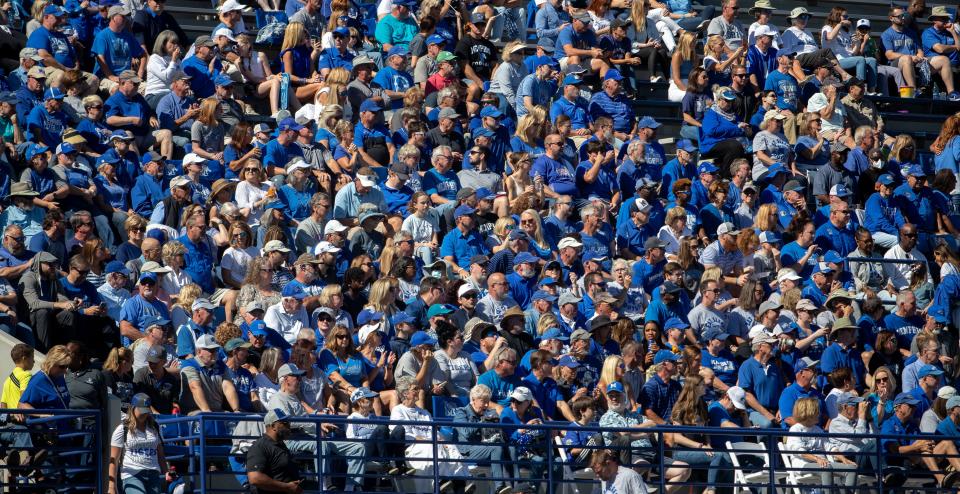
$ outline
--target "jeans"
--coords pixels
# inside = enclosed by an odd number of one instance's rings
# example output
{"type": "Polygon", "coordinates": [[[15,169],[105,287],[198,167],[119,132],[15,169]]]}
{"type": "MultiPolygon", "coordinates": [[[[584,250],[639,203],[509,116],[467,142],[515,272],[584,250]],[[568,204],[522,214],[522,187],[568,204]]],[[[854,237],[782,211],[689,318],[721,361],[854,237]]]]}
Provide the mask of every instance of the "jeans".
{"type": "Polygon", "coordinates": [[[897,244],[899,240],[897,236],[893,235],[883,232],[873,232],[872,236],[874,241],[876,245],[886,248],[890,248],[897,244]]]}
{"type": "Polygon", "coordinates": [[[838,59],[839,64],[845,71],[855,67],[856,77],[866,82],[868,88],[875,89],[877,84],[877,63],[876,58],[859,56],[854,56],[838,59]]]}
{"type": "Polygon", "coordinates": [[[715,485],[718,481],[718,477],[721,477],[719,482],[728,483],[732,480],[732,470],[730,470],[732,463],[727,453],[719,451],[714,451],[712,456],[708,455],[705,451],[674,451],[673,459],[684,462],[694,468],[701,467],[699,468],[708,467],[708,484],[715,485]]]}
{"type": "Polygon", "coordinates": [[[347,480],[354,482],[355,485],[362,486],[363,482],[364,466],[364,458],[366,451],[363,443],[348,441],[336,441],[326,440],[321,442],[321,453],[324,459],[324,463],[323,470],[325,475],[332,471],[331,464],[332,455],[337,455],[345,459],[347,466],[347,480]]]}
{"type": "Polygon", "coordinates": [[[498,480],[504,478],[504,468],[501,462],[503,459],[503,448],[499,445],[489,445],[457,444],[458,449],[464,457],[476,462],[490,463],[491,475],[494,480],[494,484],[498,486],[506,483],[502,480],[498,480]]]}
{"type": "Polygon", "coordinates": [[[682,138],[689,139],[694,142],[699,142],[699,128],[695,126],[683,124],[681,128],[680,135],[682,138]]]}
{"type": "Polygon", "coordinates": [[[818,472],[820,479],[820,483],[824,488],[824,492],[829,487],[834,493],[839,491],[834,482],[834,474],[843,476],[842,486],[853,487],[857,479],[857,466],[835,462],[831,462],[825,467],[820,467],[817,463],[811,462],[804,462],[797,468],[802,469],[818,469],[823,471],[818,472]]]}
{"type": "Polygon", "coordinates": [[[122,494],[161,494],[162,490],[162,480],[158,471],[148,471],[144,470],[131,477],[122,480],[122,494]]]}
{"type": "Polygon", "coordinates": [[[772,428],[772,422],[757,411],[751,410],[749,413],[749,418],[752,424],[760,428],[772,428]]]}
{"type": "Polygon", "coordinates": [[[680,26],[682,28],[687,31],[693,31],[705,20],[711,20],[715,15],[715,6],[711,5],[703,6],[703,11],[698,15],[694,17],[686,17],[676,21],[680,26]]]}

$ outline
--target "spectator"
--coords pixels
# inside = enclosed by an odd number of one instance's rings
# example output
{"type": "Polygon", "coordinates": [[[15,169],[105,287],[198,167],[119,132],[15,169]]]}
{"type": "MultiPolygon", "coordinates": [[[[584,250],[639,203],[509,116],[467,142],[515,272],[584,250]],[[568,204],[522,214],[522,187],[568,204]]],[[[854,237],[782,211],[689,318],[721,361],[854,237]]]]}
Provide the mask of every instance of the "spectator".
{"type": "MultiPolygon", "coordinates": [[[[113,432],[111,438],[111,454],[109,463],[108,486],[111,492],[140,492],[152,494],[161,494],[164,480],[161,476],[161,472],[168,472],[159,426],[153,416],[152,402],[147,395],[140,393],[133,397],[130,410],[123,422],[113,432]]],[[[167,473],[167,480],[171,479],[167,473]]]]}
{"type": "Polygon", "coordinates": [[[209,333],[198,337],[195,344],[197,353],[194,357],[184,360],[181,365],[181,374],[187,383],[188,389],[184,389],[183,398],[181,409],[186,412],[196,411],[207,412],[213,411],[218,412],[239,410],[239,403],[236,389],[233,383],[227,376],[225,364],[218,359],[218,351],[221,347],[209,333]]]}

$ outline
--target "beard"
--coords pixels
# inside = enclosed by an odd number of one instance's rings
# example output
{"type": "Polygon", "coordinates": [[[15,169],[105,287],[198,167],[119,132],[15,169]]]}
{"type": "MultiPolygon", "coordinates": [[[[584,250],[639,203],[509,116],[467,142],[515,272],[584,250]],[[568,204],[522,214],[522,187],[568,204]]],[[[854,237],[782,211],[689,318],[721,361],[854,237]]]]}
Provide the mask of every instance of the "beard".
{"type": "Polygon", "coordinates": [[[609,400],[608,401],[608,410],[613,411],[616,413],[621,414],[625,411],[627,406],[625,402],[621,401],[616,404],[609,400]]]}

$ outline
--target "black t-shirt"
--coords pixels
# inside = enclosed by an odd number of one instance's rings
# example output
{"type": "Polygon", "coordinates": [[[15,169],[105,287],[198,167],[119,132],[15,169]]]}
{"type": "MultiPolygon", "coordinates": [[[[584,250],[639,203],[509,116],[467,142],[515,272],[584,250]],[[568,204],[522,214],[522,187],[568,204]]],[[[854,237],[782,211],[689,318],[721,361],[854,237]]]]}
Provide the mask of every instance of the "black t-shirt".
{"type": "Polygon", "coordinates": [[[493,68],[497,61],[497,49],[491,42],[485,39],[477,39],[467,35],[456,45],[455,53],[459,60],[469,63],[472,67],[477,76],[484,80],[490,80],[493,68]]]}
{"type": "Polygon", "coordinates": [[[143,393],[150,397],[153,406],[160,414],[171,414],[173,405],[180,395],[181,389],[180,377],[166,372],[159,380],[154,376],[149,367],[143,367],[135,372],[133,381],[135,393],[143,393]]]}
{"type": "MultiPolygon", "coordinates": [[[[291,482],[301,478],[296,463],[292,461],[289,449],[281,442],[277,442],[265,435],[253,444],[247,452],[246,461],[246,472],[259,472],[278,482],[291,482]]],[[[272,494],[281,492],[261,489],[257,489],[258,494],[272,494]]]]}

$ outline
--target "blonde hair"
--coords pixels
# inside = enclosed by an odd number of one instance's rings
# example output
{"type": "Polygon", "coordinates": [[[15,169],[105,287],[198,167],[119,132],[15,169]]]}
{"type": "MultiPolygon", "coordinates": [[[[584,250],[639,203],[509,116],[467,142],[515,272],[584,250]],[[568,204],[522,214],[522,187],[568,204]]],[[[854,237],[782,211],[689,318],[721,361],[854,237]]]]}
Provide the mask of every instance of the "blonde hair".
{"type": "Polygon", "coordinates": [[[303,23],[295,22],[290,22],[285,29],[281,48],[281,52],[299,46],[303,41],[306,35],[305,27],[303,23]]]}
{"type": "Polygon", "coordinates": [[[340,95],[350,81],[350,72],[342,67],[338,67],[329,71],[324,80],[323,88],[317,92],[316,101],[322,105],[339,105],[340,101],[340,95]],[[329,89],[324,92],[324,88],[329,89]]]}
{"type": "Polygon", "coordinates": [[[548,312],[539,317],[537,324],[536,330],[538,335],[541,335],[549,329],[555,327],[559,326],[559,322],[555,314],[551,312],[548,312]]]}
{"type": "Polygon", "coordinates": [[[620,365],[623,364],[623,360],[621,356],[615,355],[610,355],[604,360],[601,371],[600,378],[600,382],[608,384],[618,381],[616,373],[620,365]]]}
{"type": "Polygon", "coordinates": [[[169,266],[171,263],[170,261],[177,256],[185,254],[187,251],[186,247],[180,241],[171,241],[164,244],[161,251],[161,256],[164,264],[169,266]]]}
{"type": "Polygon", "coordinates": [[[686,222],[687,216],[687,212],[685,208],[677,206],[667,211],[664,224],[668,226],[668,227],[672,227],[673,222],[679,219],[684,219],[686,222]]]}
{"type": "Polygon", "coordinates": [[[721,268],[714,266],[715,267],[706,268],[701,276],[701,284],[703,284],[710,281],[719,282],[722,277],[723,272],[721,268]]]}
{"type": "Polygon", "coordinates": [[[192,303],[201,295],[202,291],[201,287],[194,283],[190,283],[183,286],[177,296],[177,300],[174,306],[183,308],[188,314],[192,314],[192,303]]]}
{"type": "Polygon", "coordinates": [[[261,355],[260,367],[259,368],[260,372],[266,375],[271,382],[276,383],[278,382],[277,372],[280,366],[284,363],[280,349],[276,347],[271,347],[266,349],[265,349],[261,355]]]}
{"type": "MultiPolygon", "coordinates": [[[[343,113],[343,109],[341,105],[337,104],[330,104],[325,106],[317,118],[317,124],[318,128],[327,130],[333,133],[333,129],[327,126],[326,122],[331,118],[338,114],[342,117],[343,113]]],[[[337,127],[335,123],[333,127],[337,127]]]]}
{"type": "Polygon", "coordinates": [[[638,33],[642,33],[646,30],[647,12],[647,8],[646,1],[637,1],[632,3],[631,8],[631,18],[634,24],[635,31],[638,33]]]}
{"type": "Polygon", "coordinates": [[[206,125],[213,125],[217,124],[217,112],[220,107],[220,101],[214,97],[210,97],[203,100],[200,105],[200,113],[196,120],[206,125]]]}
{"type": "Polygon", "coordinates": [[[369,292],[368,301],[366,307],[371,308],[378,312],[382,312],[386,315],[392,315],[398,311],[394,303],[386,304],[385,301],[394,283],[399,283],[396,278],[388,277],[382,277],[371,284],[369,292]]]}
{"type": "Polygon", "coordinates": [[[493,231],[495,235],[499,237],[503,237],[507,235],[508,231],[507,227],[510,225],[516,226],[516,221],[512,217],[506,216],[500,218],[495,222],[493,231]]]}
{"type": "MultiPolygon", "coordinates": [[[[119,372],[121,362],[129,360],[131,363],[133,358],[133,353],[128,347],[114,347],[109,353],[103,365],[103,371],[110,371],[115,373],[119,372]]],[[[48,360],[44,362],[44,366],[46,369],[46,365],[50,358],[50,352],[48,352],[47,358],[48,360]]],[[[69,356],[66,361],[69,363],[69,356]]],[[[62,348],[66,351],[66,347],[62,348]]]]}
{"type": "Polygon", "coordinates": [[[819,399],[815,398],[800,398],[795,403],[792,411],[794,420],[799,423],[803,424],[811,420],[815,419],[819,420],[820,416],[820,408],[819,399]]]}
{"type": "Polygon", "coordinates": [[[535,209],[526,209],[521,214],[521,219],[523,214],[527,214],[533,216],[535,228],[532,237],[536,244],[542,249],[548,249],[550,248],[549,244],[545,241],[541,224],[542,220],[540,215],[535,209]]]}
{"type": "Polygon", "coordinates": [[[779,225],[775,219],[776,217],[777,206],[773,203],[768,203],[760,206],[755,221],[755,228],[761,231],[780,231],[779,225]]]}
{"type": "Polygon", "coordinates": [[[332,308],[331,304],[331,300],[333,296],[342,296],[342,287],[339,285],[333,284],[329,284],[323,288],[318,298],[319,306],[328,307],[332,308]]]}
{"type": "Polygon", "coordinates": [[[502,52],[501,57],[503,62],[509,63],[512,54],[512,50],[516,47],[523,44],[519,41],[513,41],[505,45],[502,52]]]}
{"type": "Polygon", "coordinates": [[[676,51],[683,61],[689,60],[693,61],[696,54],[695,47],[696,49],[696,32],[686,31],[682,33],[677,41],[676,51]]]}
{"type": "MultiPolygon", "coordinates": [[[[65,345],[56,345],[49,350],[41,367],[42,371],[47,374],[55,367],[62,365],[69,365],[72,360],[72,356],[65,345]]],[[[113,355],[113,351],[111,351],[111,355],[113,355]]]]}

